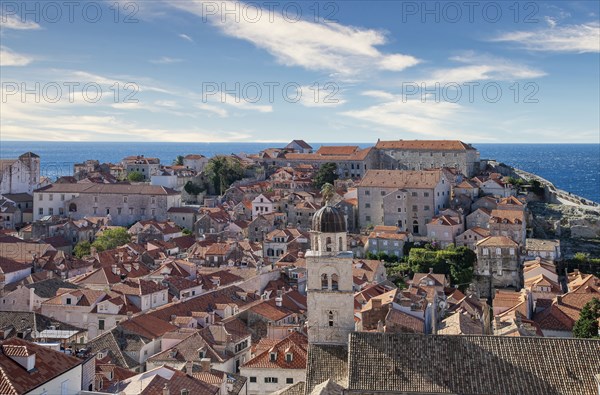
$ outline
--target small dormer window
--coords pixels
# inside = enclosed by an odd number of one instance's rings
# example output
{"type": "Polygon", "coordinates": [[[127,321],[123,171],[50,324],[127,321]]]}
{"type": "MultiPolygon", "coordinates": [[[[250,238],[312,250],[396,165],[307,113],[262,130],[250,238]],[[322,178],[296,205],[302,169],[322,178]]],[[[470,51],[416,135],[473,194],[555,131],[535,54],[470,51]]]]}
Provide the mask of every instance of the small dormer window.
{"type": "Polygon", "coordinates": [[[69,296],[67,299],[66,297],[66,303],[67,305],[71,305],[72,304],[72,300],[69,296]]]}
{"type": "Polygon", "coordinates": [[[286,362],[290,363],[291,362],[293,361],[293,354],[291,353],[286,353],[285,358],[286,362]]]}
{"type": "Polygon", "coordinates": [[[271,362],[275,362],[277,359],[277,353],[275,352],[270,352],[270,360],[271,362]]]}

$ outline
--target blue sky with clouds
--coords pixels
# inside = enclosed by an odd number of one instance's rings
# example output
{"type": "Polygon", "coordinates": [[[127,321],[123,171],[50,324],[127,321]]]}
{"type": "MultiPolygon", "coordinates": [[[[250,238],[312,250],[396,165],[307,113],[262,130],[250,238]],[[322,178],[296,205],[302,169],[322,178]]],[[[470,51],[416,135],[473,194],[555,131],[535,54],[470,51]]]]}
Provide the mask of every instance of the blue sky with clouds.
{"type": "Polygon", "coordinates": [[[1,48],[0,60],[2,88],[0,138],[6,140],[163,141],[288,141],[294,137],[316,142],[373,142],[377,139],[454,138],[472,142],[598,142],[600,138],[600,46],[599,1],[541,2],[284,1],[246,2],[188,0],[170,1],[107,1],[81,2],[3,1],[0,32],[1,48]]]}

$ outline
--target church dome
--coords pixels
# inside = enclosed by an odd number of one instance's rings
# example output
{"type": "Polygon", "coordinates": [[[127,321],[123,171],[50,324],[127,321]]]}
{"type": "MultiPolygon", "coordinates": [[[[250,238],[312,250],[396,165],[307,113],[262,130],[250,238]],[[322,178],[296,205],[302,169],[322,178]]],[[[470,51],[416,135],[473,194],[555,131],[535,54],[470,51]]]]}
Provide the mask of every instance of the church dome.
{"type": "Polygon", "coordinates": [[[317,211],[314,215],[312,221],[312,230],[315,231],[325,233],[339,233],[347,231],[346,222],[345,218],[341,211],[336,208],[329,205],[326,205],[317,211]]]}

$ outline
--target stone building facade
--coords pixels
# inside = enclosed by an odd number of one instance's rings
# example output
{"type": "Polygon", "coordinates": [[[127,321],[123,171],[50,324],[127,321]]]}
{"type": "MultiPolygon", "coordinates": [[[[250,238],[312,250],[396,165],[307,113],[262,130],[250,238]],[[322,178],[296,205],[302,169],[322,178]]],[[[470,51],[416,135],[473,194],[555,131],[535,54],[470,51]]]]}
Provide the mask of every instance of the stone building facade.
{"type": "Polygon", "coordinates": [[[181,203],[181,193],[161,186],[118,184],[53,184],[34,191],[34,221],[49,215],[67,216],[77,220],[85,217],[110,216],[112,225],[127,226],[141,220],[154,219],[158,221],[165,221],[169,218],[168,210],[172,207],[179,207],[181,203]]]}
{"type": "Polygon", "coordinates": [[[450,184],[441,171],[370,170],[358,185],[358,199],[359,227],[365,227],[372,225],[398,226],[401,231],[406,231],[418,236],[426,236],[426,224],[443,209],[447,207],[450,199],[450,184]]]}
{"type": "Polygon", "coordinates": [[[40,157],[32,152],[28,152],[23,154],[16,159],[0,159],[0,194],[15,194],[26,193],[31,194],[35,188],[39,185],[41,176],[40,171],[40,157]]]}
{"type": "Polygon", "coordinates": [[[475,273],[484,281],[480,281],[480,297],[489,297],[491,288],[502,288],[513,287],[517,289],[521,288],[523,283],[518,244],[510,238],[503,236],[491,236],[479,241],[476,245],[477,263],[475,269],[475,273]],[[489,283],[491,277],[491,287],[489,283]]]}
{"type": "Polygon", "coordinates": [[[479,170],[479,166],[480,156],[478,151],[470,145],[457,140],[399,140],[397,141],[378,141],[375,147],[379,151],[382,170],[383,169],[420,170],[445,167],[457,169],[468,177],[475,175],[479,170]]]}

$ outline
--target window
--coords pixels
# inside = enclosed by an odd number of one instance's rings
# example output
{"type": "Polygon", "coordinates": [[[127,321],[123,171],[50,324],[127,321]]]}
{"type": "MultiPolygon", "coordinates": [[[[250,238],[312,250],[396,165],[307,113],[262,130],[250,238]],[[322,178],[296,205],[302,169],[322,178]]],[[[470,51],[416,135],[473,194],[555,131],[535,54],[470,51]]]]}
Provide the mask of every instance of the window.
{"type": "Polygon", "coordinates": [[[334,325],[334,313],[331,311],[329,311],[328,316],[328,323],[329,327],[333,327],[334,325]]]}
{"type": "Polygon", "coordinates": [[[275,362],[277,359],[277,353],[275,352],[271,352],[270,355],[270,360],[271,362],[275,362]]]}
{"type": "Polygon", "coordinates": [[[264,380],[265,383],[278,383],[278,378],[276,377],[265,377],[264,380]]]}
{"type": "Polygon", "coordinates": [[[367,221],[371,221],[371,217],[370,216],[366,216],[365,219],[367,221]]]}
{"type": "Polygon", "coordinates": [[[40,193],[38,196],[39,196],[39,201],[43,201],[43,194],[40,193]]]}
{"type": "Polygon", "coordinates": [[[484,256],[485,255],[489,255],[489,250],[487,248],[483,248],[482,252],[484,256]]]}
{"type": "Polygon", "coordinates": [[[51,192],[49,195],[49,201],[53,201],[53,195],[51,192]]]}
{"type": "Polygon", "coordinates": [[[411,196],[412,194],[412,197],[417,197],[418,195],[418,193],[416,192],[412,192],[411,196]]]}
{"type": "Polygon", "coordinates": [[[133,215],[134,213],[134,209],[133,208],[129,208],[129,215],[133,215]]]}
{"type": "Polygon", "coordinates": [[[371,207],[370,203],[365,203],[365,208],[370,208],[371,207]]]}
{"type": "Polygon", "coordinates": [[[425,205],[424,207],[424,211],[429,211],[430,210],[430,206],[429,205],[425,205]]]}
{"type": "Polygon", "coordinates": [[[291,353],[286,353],[285,358],[286,362],[290,363],[291,362],[293,361],[293,354],[291,353]]]}
{"type": "Polygon", "coordinates": [[[127,196],[123,196],[123,203],[127,203],[128,201],[128,197],[127,196]]]}
{"type": "Polygon", "coordinates": [[[370,190],[365,190],[365,193],[363,193],[367,196],[370,195],[370,190]]]}
{"type": "Polygon", "coordinates": [[[98,329],[100,330],[104,330],[105,328],[105,320],[103,319],[99,319],[98,324],[98,329]]]}
{"type": "Polygon", "coordinates": [[[386,191],[383,190],[379,193],[381,193],[381,196],[385,196],[386,192],[386,191]]]}
{"type": "Polygon", "coordinates": [[[417,205],[413,205],[412,207],[412,211],[414,212],[418,211],[418,207],[417,205]]]}
{"type": "Polygon", "coordinates": [[[257,378],[255,376],[251,376],[250,378],[250,382],[252,383],[256,383],[257,382],[257,378]]]}
{"type": "Polygon", "coordinates": [[[155,204],[156,202],[156,198],[153,196],[151,196],[151,204],[155,204]]]}
{"type": "Polygon", "coordinates": [[[120,208],[117,208],[117,214],[120,215],[121,215],[122,211],[122,208],[118,207],[120,208]]]}
{"type": "Polygon", "coordinates": [[[65,195],[64,192],[61,196],[60,194],[60,200],[64,202],[65,200],[65,195]]]}
{"type": "Polygon", "coordinates": [[[140,213],[142,216],[145,215],[145,208],[140,208],[140,213]]]}
{"type": "Polygon", "coordinates": [[[60,207],[59,210],[59,215],[64,215],[64,208],[60,207]]]}
{"type": "Polygon", "coordinates": [[[97,214],[97,208],[95,207],[93,207],[93,214],[97,214]]]}
{"type": "Polygon", "coordinates": [[[328,289],[328,278],[327,274],[322,274],[321,277],[321,289],[328,289]]]}
{"type": "Polygon", "coordinates": [[[72,303],[72,299],[70,298],[66,298],[66,303],[67,305],[71,305],[72,303]]]}
{"type": "Polygon", "coordinates": [[[98,201],[98,196],[94,196],[94,203],[97,203],[98,201]]]}
{"type": "Polygon", "coordinates": [[[110,215],[110,208],[106,208],[106,215],[110,215]]]}
{"type": "Polygon", "coordinates": [[[38,210],[38,214],[41,215],[43,215],[43,208],[39,208],[38,210]]]}
{"type": "Polygon", "coordinates": [[[294,383],[294,379],[292,378],[286,378],[286,384],[292,384],[294,383]]]}
{"type": "Polygon", "coordinates": [[[501,255],[502,251],[501,248],[496,248],[496,253],[497,255],[501,255]]]}
{"type": "Polygon", "coordinates": [[[514,248],[510,248],[509,252],[511,256],[512,255],[515,255],[515,250],[514,248]]]}
{"type": "Polygon", "coordinates": [[[54,208],[49,208],[48,211],[49,215],[53,215],[54,214],[53,209],[54,208]]]}
{"type": "Polygon", "coordinates": [[[332,290],[338,290],[338,283],[339,279],[336,273],[331,276],[332,282],[332,290]]]}
{"type": "Polygon", "coordinates": [[[429,197],[429,192],[424,192],[424,197],[429,197]]]}
{"type": "Polygon", "coordinates": [[[402,212],[402,208],[398,208],[397,210],[400,214],[402,212]]]}

